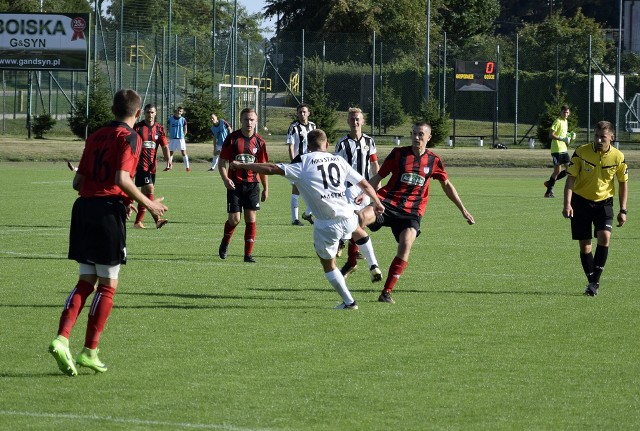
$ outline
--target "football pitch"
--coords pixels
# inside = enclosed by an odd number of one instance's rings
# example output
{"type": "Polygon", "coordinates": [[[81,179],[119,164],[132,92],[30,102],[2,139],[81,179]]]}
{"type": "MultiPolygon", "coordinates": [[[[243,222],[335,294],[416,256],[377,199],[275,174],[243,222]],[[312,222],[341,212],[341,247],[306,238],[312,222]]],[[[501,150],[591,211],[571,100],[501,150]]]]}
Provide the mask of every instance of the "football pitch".
{"type": "MultiPolygon", "coordinates": [[[[226,217],[224,188],[217,172],[205,172],[209,165],[196,163],[188,174],[178,162],[174,171],[158,173],[156,196],[166,196],[168,225],[160,229],[128,230],[128,263],[122,269],[112,314],[100,341],[100,356],[110,369],[99,376],[83,367],[74,379],[61,374],[46,348],[56,333],[62,305],[77,279],[77,264],[66,259],[70,210],[76,194],[71,187],[72,174],[60,163],[0,163],[0,285],[0,343],[0,429],[77,430],[185,430],[189,429],[244,430],[607,429],[636,429],[640,427],[640,269],[638,259],[640,182],[637,169],[630,173],[629,222],[614,231],[599,297],[582,296],[586,281],[580,266],[577,243],[570,240],[569,223],[561,217],[562,199],[543,199],[543,184],[551,169],[449,168],[451,179],[478,224],[469,227],[437,183],[432,182],[430,202],[406,270],[394,290],[395,305],[376,302],[381,284],[372,285],[364,262],[347,282],[360,307],[356,312],[331,309],[341,301],[325,279],[312,245],[312,228],[290,226],[290,184],[282,177],[270,177],[270,197],[259,212],[254,264],[242,262],[244,223],[237,227],[226,261],[216,255],[226,217]]],[[[384,277],[397,248],[391,233],[387,228],[371,235],[384,277]]],[[[83,345],[87,311],[85,307],[71,336],[71,352],[76,355],[83,345]]],[[[561,196],[564,181],[558,182],[555,195],[561,196]]]]}

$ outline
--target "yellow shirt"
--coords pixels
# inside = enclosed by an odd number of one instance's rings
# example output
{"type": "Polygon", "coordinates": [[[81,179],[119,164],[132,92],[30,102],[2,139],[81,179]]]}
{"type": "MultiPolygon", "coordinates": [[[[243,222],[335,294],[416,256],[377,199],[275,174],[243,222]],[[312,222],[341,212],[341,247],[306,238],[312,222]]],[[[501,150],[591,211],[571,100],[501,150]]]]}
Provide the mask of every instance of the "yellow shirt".
{"type": "Polygon", "coordinates": [[[619,183],[628,182],[628,167],[626,163],[622,152],[612,146],[606,153],[602,154],[594,149],[594,144],[586,144],[577,148],[571,158],[571,164],[567,169],[567,173],[575,178],[573,192],[578,195],[586,199],[597,202],[614,196],[615,192],[614,177],[616,177],[619,183]]]}
{"type": "MultiPolygon", "coordinates": [[[[552,123],[551,130],[554,132],[555,136],[566,137],[568,132],[568,121],[562,118],[558,118],[552,123]]],[[[551,143],[551,153],[560,153],[567,152],[567,146],[565,142],[553,139],[551,143]]]]}

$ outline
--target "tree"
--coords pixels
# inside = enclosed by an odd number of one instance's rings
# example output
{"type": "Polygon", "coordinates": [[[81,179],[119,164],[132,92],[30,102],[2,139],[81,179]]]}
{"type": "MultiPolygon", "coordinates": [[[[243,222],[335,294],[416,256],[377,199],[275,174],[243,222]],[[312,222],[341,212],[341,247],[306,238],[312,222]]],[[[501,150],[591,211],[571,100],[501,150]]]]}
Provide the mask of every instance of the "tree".
{"type": "Polygon", "coordinates": [[[205,73],[200,73],[189,80],[189,84],[194,88],[193,92],[187,94],[184,103],[184,107],[188,121],[188,133],[187,137],[190,142],[204,142],[212,138],[210,129],[211,125],[210,118],[211,113],[220,113],[224,110],[222,105],[218,100],[213,98],[211,94],[211,89],[213,85],[213,81],[210,75],[205,73]]]}
{"type": "MultiPolygon", "coordinates": [[[[403,108],[401,99],[392,87],[390,87],[386,82],[381,91],[382,114],[380,120],[383,129],[383,133],[387,133],[387,129],[391,127],[395,127],[403,124],[406,118],[406,114],[403,108]]],[[[368,121],[370,124],[370,114],[368,114],[368,121]]]]}
{"type": "Polygon", "coordinates": [[[576,70],[582,72],[586,72],[587,62],[584,53],[589,52],[589,37],[591,35],[592,59],[601,65],[606,51],[606,42],[600,26],[595,20],[587,17],[578,9],[575,16],[568,18],[556,13],[542,23],[526,25],[520,33],[520,47],[528,52],[526,56],[522,56],[520,60],[522,69],[532,71],[547,71],[558,62],[558,67],[560,71],[576,70]]]}
{"type": "Polygon", "coordinates": [[[305,102],[311,106],[311,110],[314,122],[316,123],[317,127],[325,131],[329,142],[335,142],[336,138],[336,132],[335,128],[337,121],[337,103],[331,100],[328,93],[324,92],[324,77],[322,73],[319,59],[315,58],[312,63],[316,65],[311,67],[307,77],[308,81],[308,90],[305,102]]]}
{"type": "Polygon", "coordinates": [[[110,92],[104,84],[104,79],[102,74],[98,73],[89,94],[89,118],[86,117],[86,93],[82,93],[77,99],[75,109],[72,109],[69,113],[68,123],[72,132],[81,139],[85,139],[85,129],[90,134],[107,124],[113,119],[113,115],[111,111],[112,103],[112,96],[110,92]]]}
{"type": "Polygon", "coordinates": [[[420,111],[413,115],[413,119],[415,123],[422,121],[425,121],[431,125],[431,129],[432,137],[428,143],[428,147],[434,147],[444,142],[449,136],[449,118],[448,114],[441,112],[439,106],[439,102],[434,97],[430,97],[428,106],[426,105],[426,101],[423,99],[420,111]]]}
{"type": "Polygon", "coordinates": [[[32,128],[36,138],[43,139],[45,133],[49,132],[55,125],[57,121],[48,113],[45,113],[35,116],[32,128]]]}
{"type": "Polygon", "coordinates": [[[459,45],[463,45],[468,38],[478,35],[492,35],[495,27],[495,22],[500,12],[500,6],[498,0],[447,0],[440,11],[443,22],[443,31],[447,31],[447,38],[453,43],[459,45]]]}
{"type": "MultiPolygon", "coordinates": [[[[555,120],[559,116],[562,105],[569,105],[566,101],[566,94],[561,91],[560,87],[556,87],[553,97],[551,102],[544,102],[545,107],[544,111],[540,114],[536,131],[537,139],[540,141],[544,148],[551,148],[551,140],[549,136],[549,132],[552,125],[555,120]]],[[[568,131],[575,131],[578,123],[578,117],[575,108],[571,108],[571,114],[568,119],[568,131]]]]}

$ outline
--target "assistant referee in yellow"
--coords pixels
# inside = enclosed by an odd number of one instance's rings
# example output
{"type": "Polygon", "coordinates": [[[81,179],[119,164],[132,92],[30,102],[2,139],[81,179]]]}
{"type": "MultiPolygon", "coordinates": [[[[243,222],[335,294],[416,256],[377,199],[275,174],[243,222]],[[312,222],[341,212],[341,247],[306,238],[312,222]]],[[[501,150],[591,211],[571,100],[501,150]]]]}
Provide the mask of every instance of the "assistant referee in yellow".
{"type": "Polygon", "coordinates": [[[598,293],[600,278],[607,260],[614,215],[613,200],[615,193],[614,177],[618,179],[618,197],[620,208],[617,215],[618,227],[624,225],[627,216],[628,168],[623,153],[611,145],[613,138],[613,125],[607,121],[600,121],[595,126],[593,143],[579,146],[572,155],[570,165],[567,170],[568,174],[564,192],[564,200],[563,217],[571,219],[572,239],[579,242],[581,264],[589,282],[584,293],[589,296],[596,296],[598,293]],[[597,246],[594,254],[592,254],[592,239],[594,235],[597,239],[597,246]]]}

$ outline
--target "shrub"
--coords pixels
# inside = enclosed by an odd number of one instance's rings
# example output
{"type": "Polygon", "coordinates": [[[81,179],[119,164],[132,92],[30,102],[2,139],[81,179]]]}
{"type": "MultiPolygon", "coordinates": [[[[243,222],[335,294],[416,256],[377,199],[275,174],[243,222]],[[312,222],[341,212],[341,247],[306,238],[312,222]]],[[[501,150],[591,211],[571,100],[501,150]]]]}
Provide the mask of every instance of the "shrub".
{"type": "Polygon", "coordinates": [[[103,84],[103,79],[98,72],[89,95],[89,115],[88,120],[86,114],[86,92],[81,94],[76,101],[76,105],[69,114],[68,123],[72,132],[81,139],[85,139],[85,130],[87,130],[87,136],[99,129],[113,120],[113,115],[111,110],[113,98],[110,92],[103,84]]]}
{"type": "Polygon", "coordinates": [[[44,134],[50,131],[56,124],[56,120],[48,113],[43,113],[43,114],[35,116],[32,128],[36,138],[40,139],[44,139],[44,134]]]}
{"type": "Polygon", "coordinates": [[[434,147],[444,142],[449,136],[449,115],[440,111],[438,101],[431,96],[427,107],[426,102],[423,98],[421,110],[413,116],[414,122],[425,121],[431,125],[431,129],[432,137],[427,146],[430,147],[434,147]]]}
{"type": "Polygon", "coordinates": [[[551,140],[549,136],[549,131],[555,120],[559,116],[562,105],[569,105],[571,109],[571,114],[568,119],[568,131],[575,131],[578,123],[578,117],[576,114],[575,109],[566,102],[566,94],[560,91],[560,87],[557,86],[551,102],[545,102],[544,104],[545,108],[539,117],[536,132],[537,138],[541,143],[544,148],[551,148],[551,140]]]}

